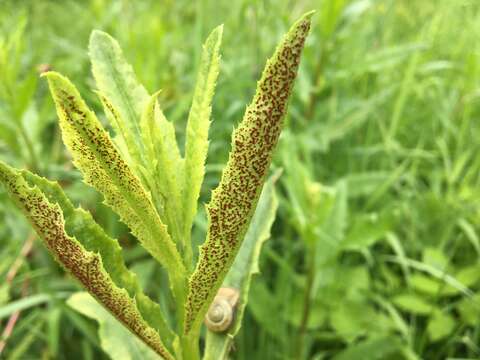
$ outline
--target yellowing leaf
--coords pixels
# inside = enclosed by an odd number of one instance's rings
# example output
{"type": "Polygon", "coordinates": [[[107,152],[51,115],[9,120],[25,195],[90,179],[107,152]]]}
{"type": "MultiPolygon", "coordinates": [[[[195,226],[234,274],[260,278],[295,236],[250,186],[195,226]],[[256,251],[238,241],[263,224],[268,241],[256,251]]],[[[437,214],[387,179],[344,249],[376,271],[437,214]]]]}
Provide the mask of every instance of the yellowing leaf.
{"type": "Polygon", "coordinates": [[[243,120],[234,133],[232,141],[232,149],[218,188],[213,191],[211,201],[207,207],[209,223],[206,242],[202,245],[198,264],[189,281],[189,291],[186,306],[185,332],[197,331],[208,308],[234,260],[254,212],[271,160],[273,152],[282,128],[282,121],[287,109],[287,104],[296,75],[305,39],[309,32],[311,13],[308,13],[295,23],[276,50],[275,54],[267,63],[252,103],[248,106],[243,120]]]}

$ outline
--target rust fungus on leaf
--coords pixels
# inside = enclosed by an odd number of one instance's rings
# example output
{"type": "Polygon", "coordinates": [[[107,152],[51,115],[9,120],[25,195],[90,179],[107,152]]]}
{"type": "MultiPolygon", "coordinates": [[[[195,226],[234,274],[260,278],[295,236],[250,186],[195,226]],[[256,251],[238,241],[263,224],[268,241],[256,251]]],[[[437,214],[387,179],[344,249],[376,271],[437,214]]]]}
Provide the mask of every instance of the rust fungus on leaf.
{"type": "Polygon", "coordinates": [[[218,187],[213,191],[211,200],[207,207],[209,222],[207,240],[201,247],[200,258],[196,268],[189,282],[189,290],[186,307],[186,333],[198,326],[228,271],[237,253],[254,211],[271,161],[273,151],[278,140],[282,127],[282,123],[298,68],[303,47],[310,28],[311,12],[295,23],[267,64],[252,102],[247,108],[243,120],[234,132],[232,142],[232,151],[218,187]]]}

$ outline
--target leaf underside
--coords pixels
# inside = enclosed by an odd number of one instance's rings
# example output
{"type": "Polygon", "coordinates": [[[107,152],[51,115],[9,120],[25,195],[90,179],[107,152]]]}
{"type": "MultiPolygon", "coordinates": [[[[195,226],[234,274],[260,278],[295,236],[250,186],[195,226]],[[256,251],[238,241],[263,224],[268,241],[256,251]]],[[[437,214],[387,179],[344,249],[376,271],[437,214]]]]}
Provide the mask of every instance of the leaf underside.
{"type": "MultiPolygon", "coordinates": [[[[118,262],[118,243],[106,236],[92,220],[90,215],[81,209],[74,209],[56,184],[47,181],[27,172],[20,172],[0,162],[0,180],[5,186],[9,194],[30,222],[41,239],[60,264],[68,271],[107,309],[122,323],[160,355],[167,359],[174,359],[163,343],[158,332],[147,323],[142,315],[136,302],[132,295],[139,290],[138,284],[122,263],[118,262]],[[67,233],[67,226],[62,207],[65,211],[69,224],[68,228],[74,235],[67,233]],[[100,249],[106,256],[105,266],[99,253],[100,249]],[[106,267],[112,272],[112,277],[106,272],[106,267]],[[86,246],[97,251],[85,250],[86,246]],[[82,239],[83,244],[78,240],[82,239]]],[[[138,305],[142,304],[145,314],[152,317],[151,302],[145,295],[141,295],[142,299],[138,305]]],[[[165,324],[163,331],[168,331],[165,324]]]]}
{"type": "Polygon", "coordinates": [[[287,34],[273,56],[267,63],[252,103],[248,106],[242,122],[234,132],[232,142],[232,149],[218,188],[213,191],[211,200],[207,207],[209,223],[206,242],[201,246],[199,260],[196,268],[189,281],[189,289],[186,306],[186,319],[185,332],[199,329],[210,304],[222,283],[238,251],[255,209],[271,160],[272,154],[282,128],[282,121],[287,109],[287,103],[296,75],[305,39],[309,32],[311,12],[296,22],[287,34]]]}

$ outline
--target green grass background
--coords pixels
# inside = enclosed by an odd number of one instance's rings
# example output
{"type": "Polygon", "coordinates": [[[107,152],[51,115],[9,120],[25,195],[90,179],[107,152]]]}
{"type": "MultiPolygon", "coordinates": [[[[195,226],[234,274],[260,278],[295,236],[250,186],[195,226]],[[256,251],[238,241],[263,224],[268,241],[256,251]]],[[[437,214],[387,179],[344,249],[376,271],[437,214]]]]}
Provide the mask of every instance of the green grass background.
{"type": "MultiPolygon", "coordinates": [[[[146,290],[156,298],[166,286],[162,272],[130,236],[114,214],[100,203],[101,197],[83,184],[61,142],[54,109],[45,82],[37,77],[41,63],[69,76],[96,110],[101,108],[95,93],[86,50],[90,30],[101,28],[117,38],[140,79],[151,93],[162,88],[160,100],[168,119],[175,123],[180,140],[191,101],[202,42],[216,25],[225,23],[220,76],[214,101],[210,151],[202,201],[207,202],[227,159],[231,132],[243,115],[264,65],[282,34],[304,11],[317,10],[273,167],[284,170],[278,185],[280,207],[270,241],[266,243],[261,260],[261,275],[254,280],[246,317],[231,358],[240,359],[480,359],[480,141],[479,115],[480,109],[480,3],[475,0],[378,0],[266,1],[244,0],[89,1],[0,0],[0,158],[17,167],[27,167],[60,182],[74,201],[89,209],[110,234],[121,239],[127,264],[139,275],[146,290]]],[[[64,296],[80,287],[57,266],[38,240],[11,284],[3,281],[32,231],[0,189],[0,330],[15,310],[23,310],[1,356],[10,359],[104,359],[94,323],[65,305],[64,296]]],[[[196,221],[194,240],[200,244],[206,229],[203,208],[196,221]]]]}

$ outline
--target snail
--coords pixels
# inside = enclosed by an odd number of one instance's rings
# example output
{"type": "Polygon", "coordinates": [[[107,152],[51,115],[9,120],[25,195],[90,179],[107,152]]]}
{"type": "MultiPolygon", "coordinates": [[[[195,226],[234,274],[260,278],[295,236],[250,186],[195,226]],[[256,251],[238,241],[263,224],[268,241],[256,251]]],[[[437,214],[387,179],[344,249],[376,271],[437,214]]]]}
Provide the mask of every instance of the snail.
{"type": "Polygon", "coordinates": [[[210,331],[217,332],[224,332],[229,329],[233,322],[236,308],[239,298],[239,292],[237,289],[228,287],[221,287],[217,293],[205,317],[205,324],[210,331]]]}

